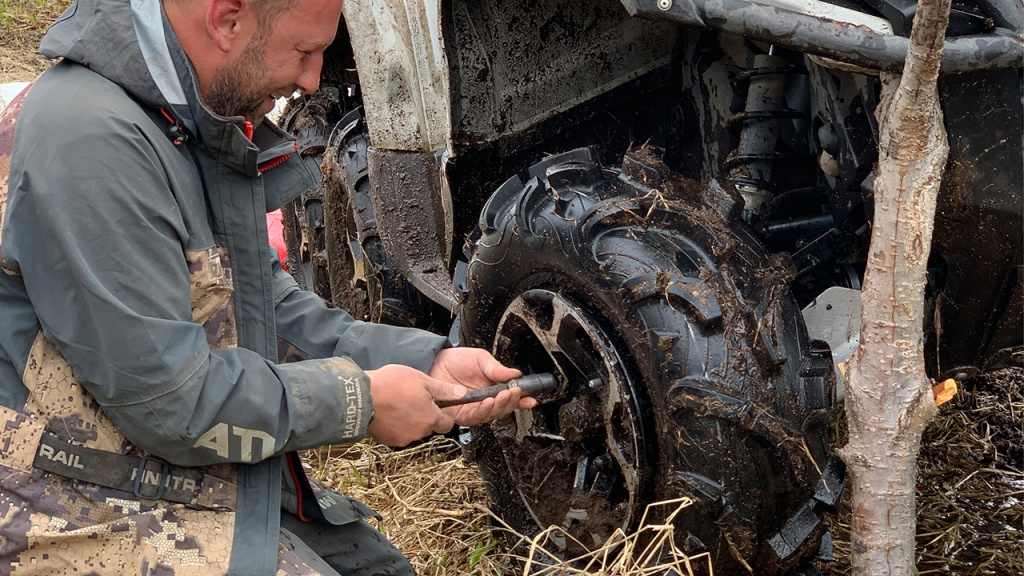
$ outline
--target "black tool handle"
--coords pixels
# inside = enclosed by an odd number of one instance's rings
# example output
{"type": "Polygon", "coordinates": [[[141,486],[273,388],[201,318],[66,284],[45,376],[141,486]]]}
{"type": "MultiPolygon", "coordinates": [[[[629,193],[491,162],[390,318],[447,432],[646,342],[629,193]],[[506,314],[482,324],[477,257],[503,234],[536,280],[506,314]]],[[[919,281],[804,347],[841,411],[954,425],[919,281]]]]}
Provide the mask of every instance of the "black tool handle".
{"type": "Polygon", "coordinates": [[[520,387],[522,396],[533,396],[554,390],[556,386],[556,380],[553,374],[547,373],[527,375],[504,383],[484,388],[469,390],[465,396],[456,400],[434,400],[436,405],[443,408],[477,402],[496,395],[502,391],[515,387],[520,387]]]}

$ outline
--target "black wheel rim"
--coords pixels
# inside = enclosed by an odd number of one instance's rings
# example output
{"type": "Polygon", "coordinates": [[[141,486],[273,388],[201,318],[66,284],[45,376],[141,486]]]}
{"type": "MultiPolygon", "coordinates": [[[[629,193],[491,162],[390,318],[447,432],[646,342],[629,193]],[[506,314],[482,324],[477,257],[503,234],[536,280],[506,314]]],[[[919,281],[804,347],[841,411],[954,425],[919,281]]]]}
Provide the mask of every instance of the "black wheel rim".
{"type": "Polygon", "coordinates": [[[550,539],[559,550],[570,553],[602,544],[619,528],[626,529],[637,516],[645,469],[643,430],[635,389],[620,353],[601,324],[564,294],[536,288],[519,295],[506,309],[498,325],[493,352],[497,358],[528,371],[556,373],[563,384],[555,396],[531,411],[521,411],[492,425],[514,485],[533,522],[541,529],[554,525],[561,526],[571,538],[556,534],[550,539]]]}

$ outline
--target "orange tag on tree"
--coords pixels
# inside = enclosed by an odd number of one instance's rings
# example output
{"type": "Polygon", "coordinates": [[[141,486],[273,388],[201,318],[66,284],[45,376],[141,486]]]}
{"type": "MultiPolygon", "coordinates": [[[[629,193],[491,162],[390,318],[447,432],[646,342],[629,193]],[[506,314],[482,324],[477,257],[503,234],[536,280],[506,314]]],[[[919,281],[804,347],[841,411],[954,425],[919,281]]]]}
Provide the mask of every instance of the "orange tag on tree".
{"type": "Polygon", "coordinates": [[[954,379],[948,379],[933,386],[933,393],[936,404],[940,406],[949,401],[955,396],[958,390],[957,384],[954,379]]]}

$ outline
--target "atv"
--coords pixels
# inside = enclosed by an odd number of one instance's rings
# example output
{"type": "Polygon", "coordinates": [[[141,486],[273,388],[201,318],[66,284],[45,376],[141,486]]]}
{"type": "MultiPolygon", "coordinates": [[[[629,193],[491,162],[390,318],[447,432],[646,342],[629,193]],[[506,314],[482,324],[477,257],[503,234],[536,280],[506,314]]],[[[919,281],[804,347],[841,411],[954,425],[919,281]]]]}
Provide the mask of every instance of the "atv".
{"type": "MultiPolygon", "coordinates": [[[[551,539],[549,554],[561,558],[635,527],[651,502],[686,496],[695,502],[674,517],[676,544],[684,553],[709,553],[716,574],[815,574],[814,559],[830,557],[832,542],[821,520],[841,499],[844,466],[829,450],[828,434],[841,394],[841,367],[856,346],[860,289],[871,223],[873,172],[877,157],[878,71],[901,69],[917,4],[909,0],[353,0],[346,3],[338,38],[326,54],[320,91],[298,97],[280,122],[297,136],[305,161],[322,169],[323,181],[284,210],[289,266],[299,282],[360,319],[433,329],[464,345],[482,346],[526,373],[555,373],[560,385],[539,407],[464,433],[466,456],[478,465],[497,515],[526,536],[556,524],[568,537],[551,539]]],[[[1020,359],[1024,302],[1024,240],[1022,236],[1022,4],[1017,0],[954,0],[939,85],[951,150],[940,199],[927,283],[927,363],[930,376],[963,378],[1020,359]]]]}

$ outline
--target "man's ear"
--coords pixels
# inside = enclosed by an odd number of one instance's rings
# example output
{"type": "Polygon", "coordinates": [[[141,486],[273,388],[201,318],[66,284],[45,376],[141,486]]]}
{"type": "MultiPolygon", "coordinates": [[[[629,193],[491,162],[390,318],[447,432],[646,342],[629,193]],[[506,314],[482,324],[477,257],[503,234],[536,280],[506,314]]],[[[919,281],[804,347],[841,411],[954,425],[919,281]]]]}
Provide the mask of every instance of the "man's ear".
{"type": "Polygon", "coordinates": [[[244,28],[252,18],[252,10],[249,0],[210,0],[206,18],[207,29],[216,46],[225,53],[229,53],[239,40],[249,41],[244,28]]]}

